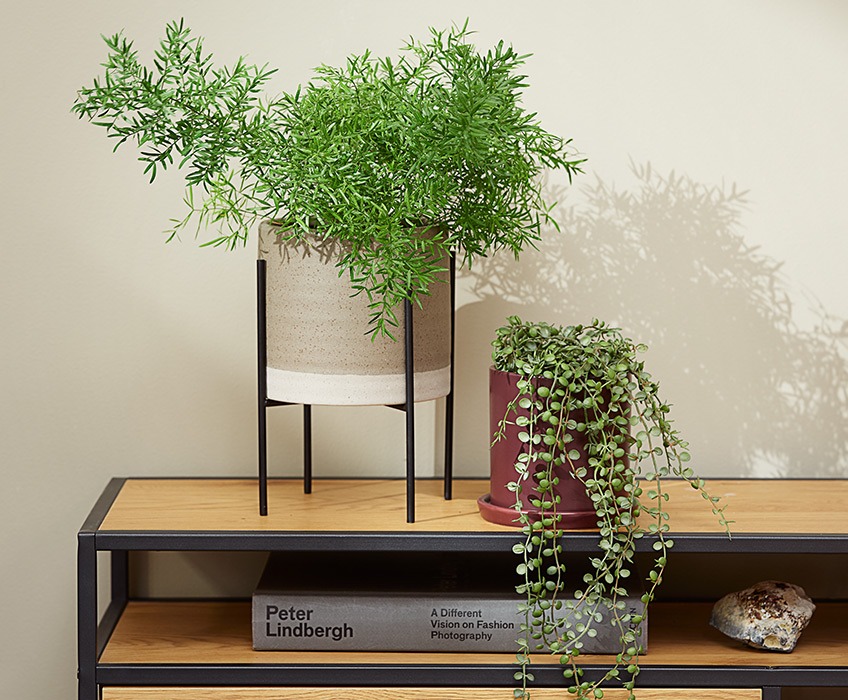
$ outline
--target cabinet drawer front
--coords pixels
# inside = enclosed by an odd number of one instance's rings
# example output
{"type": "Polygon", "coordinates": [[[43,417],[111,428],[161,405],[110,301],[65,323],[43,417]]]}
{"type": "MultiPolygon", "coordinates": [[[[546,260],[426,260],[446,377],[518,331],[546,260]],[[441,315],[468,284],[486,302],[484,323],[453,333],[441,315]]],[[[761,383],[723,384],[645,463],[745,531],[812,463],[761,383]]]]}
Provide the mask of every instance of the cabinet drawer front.
{"type": "MultiPolygon", "coordinates": [[[[512,688],[346,688],[283,687],[279,688],[197,687],[109,687],[103,689],[102,700],[513,700],[512,688]]],[[[760,689],[638,689],[638,700],[761,700],[762,695],[760,689]]],[[[564,696],[563,689],[533,688],[532,693],[533,700],[562,700],[564,696]]],[[[605,700],[625,700],[629,695],[621,689],[608,689],[604,695],[605,700]]]]}

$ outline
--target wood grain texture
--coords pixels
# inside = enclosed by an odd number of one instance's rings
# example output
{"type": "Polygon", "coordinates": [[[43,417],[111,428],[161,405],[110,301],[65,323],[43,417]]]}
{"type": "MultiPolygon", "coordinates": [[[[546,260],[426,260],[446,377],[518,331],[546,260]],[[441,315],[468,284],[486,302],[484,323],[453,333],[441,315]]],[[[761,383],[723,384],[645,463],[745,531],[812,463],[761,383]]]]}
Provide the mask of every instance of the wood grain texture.
{"type": "MultiPolygon", "coordinates": [[[[274,688],[197,688],[149,687],[145,688],[104,688],[102,696],[103,700],[512,700],[513,694],[511,688],[314,688],[310,687],[274,688]]],[[[638,693],[639,700],[761,700],[761,691],[757,689],[645,689],[639,688],[638,693]]],[[[563,700],[563,689],[551,689],[533,688],[532,693],[533,700],[563,700]]],[[[608,689],[603,696],[607,700],[622,700],[629,695],[621,689],[608,689]]]]}
{"type": "MultiPolygon", "coordinates": [[[[373,652],[285,652],[252,650],[250,602],[184,602],[130,601],[101,658],[101,663],[248,664],[252,663],[307,664],[333,663],[370,664],[512,664],[513,654],[373,652]]],[[[711,604],[656,603],[652,608],[649,631],[649,653],[642,658],[642,665],[829,667],[844,667],[848,654],[848,603],[821,604],[795,650],[790,654],[756,651],[728,638],[708,626],[711,604]]],[[[585,655],[583,664],[610,663],[612,657],[585,655]]],[[[537,663],[553,663],[555,659],[541,655],[533,659],[537,663]]]]}
{"type": "MultiPolygon", "coordinates": [[[[130,479],[125,483],[99,530],[104,531],[277,531],[310,532],[333,531],[384,532],[487,532],[508,531],[512,528],[487,523],[479,516],[476,499],[489,490],[487,480],[455,480],[453,501],[443,500],[441,482],[436,479],[416,482],[416,523],[405,523],[405,483],[401,480],[316,480],[312,494],[304,496],[300,480],[270,480],[269,485],[269,516],[258,516],[256,480],[248,479],[130,479]]],[[[724,500],[734,533],[848,534],[848,480],[709,480],[709,491],[724,500]]],[[[683,481],[667,481],[664,487],[671,497],[667,505],[672,532],[707,533],[722,531],[708,504],[683,481]]]]}

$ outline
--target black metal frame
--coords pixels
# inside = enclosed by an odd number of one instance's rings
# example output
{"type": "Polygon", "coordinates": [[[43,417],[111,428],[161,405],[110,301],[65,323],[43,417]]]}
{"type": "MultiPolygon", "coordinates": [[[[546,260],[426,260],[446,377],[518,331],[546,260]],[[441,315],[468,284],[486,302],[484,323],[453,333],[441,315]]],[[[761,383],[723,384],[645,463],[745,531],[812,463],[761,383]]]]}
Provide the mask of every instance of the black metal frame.
{"type": "Polygon", "coordinates": [[[110,569],[111,573],[110,602],[102,618],[98,623],[98,571],[97,552],[103,550],[97,541],[97,532],[123,484],[124,479],[112,479],[100,497],[78,533],[77,577],[78,694],[80,700],[98,700],[100,682],[97,676],[98,661],[129,599],[129,574],[128,551],[119,547],[107,550],[111,553],[110,569]]]}
{"type": "MultiPolygon", "coordinates": [[[[445,533],[328,531],[324,532],[254,531],[183,531],[178,533],[146,531],[142,532],[98,532],[98,548],[105,550],[224,551],[394,551],[398,550],[422,552],[510,552],[517,541],[517,532],[465,532],[445,533]]],[[[788,554],[797,553],[820,554],[848,554],[848,541],[825,536],[809,541],[805,549],[801,536],[778,538],[772,542],[767,535],[735,535],[730,542],[725,535],[694,535],[674,533],[674,552],[728,554],[788,554]]],[[[580,531],[568,533],[569,551],[588,552],[597,550],[598,537],[596,533],[580,531]]],[[[655,538],[647,536],[636,541],[636,552],[651,553],[655,538]]]]}
{"type": "MultiPolygon", "coordinates": [[[[269,407],[289,405],[293,404],[267,398],[266,261],[258,258],[256,265],[257,294],[258,454],[259,514],[265,516],[268,512],[267,483],[268,478],[267,459],[267,411],[269,407]]],[[[405,403],[388,406],[405,412],[407,523],[415,522],[415,477],[414,370],[414,316],[412,303],[407,298],[404,302],[404,355],[405,403]]],[[[455,254],[451,252],[449,259],[450,304],[451,308],[449,390],[445,398],[445,430],[444,499],[452,499],[453,451],[455,325],[455,254]]],[[[303,404],[303,482],[305,495],[312,492],[312,405],[303,404]]]]}
{"type": "MultiPolygon", "coordinates": [[[[98,670],[98,677],[102,685],[177,686],[317,686],[360,687],[414,686],[435,687],[515,687],[515,666],[510,664],[341,664],[336,662],[327,664],[241,664],[219,665],[124,664],[118,665],[102,664],[98,670]]],[[[796,668],[750,668],[683,666],[668,667],[648,666],[642,660],[638,687],[651,688],[758,688],[763,690],[763,700],[780,700],[780,688],[797,687],[837,687],[846,685],[845,671],[840,669],[796,668]]],[[[533,664],[533,688],[565,687],[561,666],[557,664],[533,664]]],[[[603,671],[599,667],[585,666],[584,680],[591,681],[597,679],[603,671]]],[[[606,685],[613,688],[618,684],[614,682],[606,685]]]]}
{"type": "MultiPolygon", "coordinates": [[[[458,653],[453,664],[346,664],[334,662],[328,664],[272,663],[248,664],[105,664],[98,660],[129,599],[128,555],[130,551],[249,551],[322,550],[491,551],[509,552],[520,535],[517,531],[464,533],[346,532],[305,533],[301,532],[212,531],[104,531],[99,528],[126,480],[112,479],[97,502],[78,534],[78,700],[98,700],[103,685],[148,686],[156,685],[245,686],[452,686],[465,687],[488,686],[513,687],[514,666],[509,660],[501,664],[470,664],[458,653]],[[97,598],[97,553],[111,552],[111,601],[99,625],[97,598]]],[[[763,689],[763,700],[780,700],[782,687],[825,686],[848,687],[848,665],[837,667],[791,667],[778,665],[749,667],[662,666],[650,665],[650,657],[644,657],[639,678],[641,687],[734,687],[763,689]]],[[[812,535],[775,537],[771,535],[738,535],[729,543],[723,535],[707,536],[675,533],[675,550],[743,554],[755,552],[787,552],[848,553],[848,535],[812,535]]],[[[562,669],[557,663],[533,665],[536,687],[563,687],[562,669]]],[[[571,551],[595,551],[598,533],[570,533],[569,539],[571,551]]],[[[596,677],[603,671],[599,666],[586,666],[586,681],[596,677]]],[[[643,538],[638,548],[651,551],[650,538],[643,538]]],[[[774,663],[779,657],[771,656],[763,660],[774,663]]]]}

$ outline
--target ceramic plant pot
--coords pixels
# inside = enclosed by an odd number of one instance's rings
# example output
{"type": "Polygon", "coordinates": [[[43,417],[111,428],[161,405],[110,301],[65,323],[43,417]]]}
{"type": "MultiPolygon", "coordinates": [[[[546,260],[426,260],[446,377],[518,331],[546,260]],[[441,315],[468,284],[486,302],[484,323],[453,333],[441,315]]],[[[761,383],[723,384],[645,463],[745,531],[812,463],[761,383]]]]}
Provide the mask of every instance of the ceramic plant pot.
{"type": "MultiPolygon", "coordinates": [[[[354,297],[346,274],[339,275],[338,261],[345,252],[344,245],[336,240],[324,240],[317,237],[298,242],[285,241],[278,235],[279,227],[264,221],[259,228],[259,256],[266,264],[267,397],[271,399],[293,403],[336,405],[383,405],[402,404],[405,400],[405,374],[403,309],[396,312],[402,326],[395,331],[396,341],[379,336],[372,340],[369,330],[369,310],[365,293],[354,297]]],[[[422,300],[423,308],[414,307],[414,393],[416,402],[447,396],[450,386],[450,290],[446,271],[442,283],[434,284],[430,295],[422,300]]]]}
{"type": "MultiPolygon", "coordinates": [[[[504,437],[492,445],[490,451],[490,493],[477,500],[482,517],[488,521],[504,525],[518,526],[516,507],[516,494],[507,488],[507,484],[516,480],[515,463],[524,446],[517,435],[524,429],[511,424],[506,426],[504,437]]],[[[569,464],[554,468],[554,473],[560,480],[554,491],[562,498],[557,510],[562,517],[558,526],[562,529],[585,529],[597,527],[597,517],[592,503],[582,483],[575,477],[569,464]]],[[[517,396],[518,374],[500,371],[492,367],[490,371],[490,435],[494,435],[506,413],[508,404],[517,396]]],[[[542,513],[529,503],[531,498],[538,498],[536,479],[531,476],[524,484],[521,495],[522,509],[536,519],[542,518],[542,513]]],[[[585,444],[576,439],[570,445],[570,449],[577,449],[582,457],[574,463],[576,467],[586,466],[585,444]]],[[[509,420],[512,424],[518,415],[529,416],[529,410],[516,407],[517,413],[510,413],[509,420]]],[[[530,470],[532,474],[540,463],[535,463],[530,470]]]]}

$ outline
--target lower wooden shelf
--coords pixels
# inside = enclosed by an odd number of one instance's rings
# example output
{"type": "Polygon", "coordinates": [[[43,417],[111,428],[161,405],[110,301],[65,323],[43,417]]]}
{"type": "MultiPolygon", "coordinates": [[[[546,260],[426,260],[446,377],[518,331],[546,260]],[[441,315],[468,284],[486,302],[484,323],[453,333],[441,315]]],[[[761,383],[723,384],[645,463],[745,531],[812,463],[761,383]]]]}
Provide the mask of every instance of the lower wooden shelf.
{"type": "MultiPolygon", "coordinates": [[[[201,687],[191,688],[159,687],[139,688],[104,688],[102,700],[513,700],[512,690],[507,688],[321,688],[300,687],[292,688],[205,688],[201,687]]],[[[638,693],[639,700],[761,700],[763,694],[757,689],[686,689],[680,688],[658,689],[640,689],[638,693]]],[[[563,691],[559,689],[533,689],[532,694],[533,700],[563,700],[563,691]]],[[[629,696],[624,690],[610,689],[604,695],[605,700],[624,700],[629,696]]]]}
{"type": "MultiPolygon", "coordinates": [[[[253,651],[251,639],[251,611],[249,602],[191,601],[187,602],[130,601],[100,658],[100,665],[131,664],[138,666],[149,664],[268,664],[291,665],[332,663],[336,665],[389,664],[512,664],[514,655],[489,653],[471,654],[387,652],[297,652],[253,651]]],[[[754,650],[727,638],[708,625],[711,603],[657,603],[651,608],[649,653],[642,657],[641,666],[770,667],[845,667],[848,657],[848,603],[821,603],[794,653],[786,654],[754,650]]],[[[583,665],[603,665],[611,662],[612,656],[585,655],[583,665]]],[[[540,655],[533,660],[541,664],[555,662],[551,657],[540,655]]]]}

